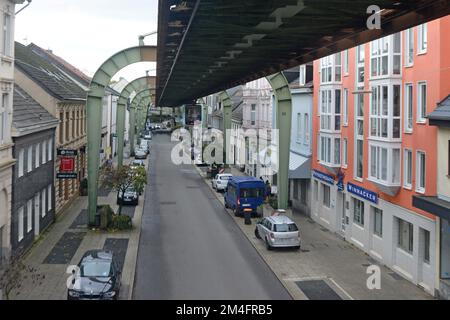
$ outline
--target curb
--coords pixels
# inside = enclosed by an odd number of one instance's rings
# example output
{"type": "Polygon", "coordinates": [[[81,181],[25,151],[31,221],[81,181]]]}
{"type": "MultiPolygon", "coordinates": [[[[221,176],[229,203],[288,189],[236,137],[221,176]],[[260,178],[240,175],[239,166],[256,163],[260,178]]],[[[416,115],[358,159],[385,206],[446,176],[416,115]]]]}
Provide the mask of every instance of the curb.
{"type": "MultiPolygon", "coordinates": [[[[250,243],[269,269],[276,277],[282,285],[286,290],[289,295],[291,296],[292,300],[296,300],[292,291],[285,283],[279,275],[274,271],[260,251],[250,239],[241,227],[236,221],[231,213],[225,208],[224,207],[224,211],[231,217],[233,222],[234,222],[245,237],[249,243],[250,243]]],[[[207,186],[217,199],[218,201],[222,203],[222,198],[217,195],[217,194],[212,188],[210,184],[206,182],[206,179],[202,176],[202,172],[194,163],[193,167],[194,166],[197,172],[207,186]]]]}

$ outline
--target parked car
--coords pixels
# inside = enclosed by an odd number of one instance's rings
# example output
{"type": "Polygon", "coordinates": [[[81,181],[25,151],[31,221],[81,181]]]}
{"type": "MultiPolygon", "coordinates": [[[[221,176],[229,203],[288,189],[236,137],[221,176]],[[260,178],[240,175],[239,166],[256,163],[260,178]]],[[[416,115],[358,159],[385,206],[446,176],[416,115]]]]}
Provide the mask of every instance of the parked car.
{"type": "Polygon", "coordinates": [[[85,253],[79,262],[77,270],[74,270],[72,285],[68,290],[67,295],[67,300],[114,300],[118,299],[121,285],[121,271],[118,266],[113,253],[109,251],[99,250],[90,250],[85,253]]]}
{"type": "Polygon", "coordinates": [[[224,198],[226,208],[231,208],[234,212],[235,216],[241,216],[244,210],[251,210],[252,216],[258,216],[257,209],[264,202],[265,188],[265,182],[254,177],[240,176],[233,176],[228,182],[224,198]]]}
{"type": "Polygon", "coordinates": [[[139,193],[131,187],[125,191],[123,199],[122,198],[122,192],[120,191],[118,192],[117,197],[117,202],[118,206],[121,202],[123,204],[138,205],[139,199],[139,193]]]}
{"type": "Polygon", "coordinates": [[[217,174],[211,181],[213,189],[220,191],[225,190],[228,184],[228,182],[233,176],[232,174],[224,173],[222,174],[217,174]]]}
{"type": "Polygon", "coordinates": [[[143,137],[144,140],[152,140],[152,135],[149,131],[148,133],[145,133],[143,137]]]}
{"type": "Polygon", "coordinates": [[[264,218],[257,223],[255,230],[255,235],[258,239],[262,239],[265,243],[268,250],[270,250],[275,247],[292,247],[296,249],[300,249],[300,233],[298,228],[296,224],[288,217],[281,215],[279,216],[272,216],[264,218]]]}
{"type": "Polygon", "coordinates": [[[131,167],[135,167],[144,166],[145,168],[145,164],[143,160],[136,159],[132,161],[130,165],[131,167]]]}
{"type": "Polygon", "coordinates": [[[139,148],[138,147],[135,151],[135,159],[146,159],[147,157],[147,151],[143,149],[139,148]]]}

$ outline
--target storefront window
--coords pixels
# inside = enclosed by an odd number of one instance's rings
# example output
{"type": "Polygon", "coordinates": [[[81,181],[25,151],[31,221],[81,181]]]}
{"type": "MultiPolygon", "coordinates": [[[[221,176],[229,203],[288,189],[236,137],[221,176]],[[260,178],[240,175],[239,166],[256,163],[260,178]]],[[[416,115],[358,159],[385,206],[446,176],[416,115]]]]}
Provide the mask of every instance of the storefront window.
{"type": "Polygon", "coordinates": [[[361,226],[364,226],[364,202],[355,198],[353,198],[354,212],[353,219],[355,223],[361,226]]]}
{"type": "Polygon", "coordinates": [[[398,242],[398,247],[411,254],[413,253],[413,225],[405,220],[399,219],[398,220],[399,233],[398,242]]]}

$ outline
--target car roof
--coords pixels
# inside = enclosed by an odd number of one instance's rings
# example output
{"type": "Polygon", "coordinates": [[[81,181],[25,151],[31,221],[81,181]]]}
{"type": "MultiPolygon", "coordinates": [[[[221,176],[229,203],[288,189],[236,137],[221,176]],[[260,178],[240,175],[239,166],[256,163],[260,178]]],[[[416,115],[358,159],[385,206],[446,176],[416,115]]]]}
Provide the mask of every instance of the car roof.
{"type": "Polygon", "coordinates": [[[270,216],[266,218],[272,222],[272,223],[277,224],[286,224],[295,223],[289,217],[281,215],[277,216],[270,216]]]}
{"type": "Polygon", "coordinates": [[[244,182],[258,182],[265,183],[262,180],[255,177],[243,176],[233,176],[232,181],[239,182],[237,183],[244,182]]]}
{"type": "Polygon", "coordinates": [[[95,259],[104,260],[112,260],[113,258],[113,252],[108,250],[89,250],[87,251],[86,251],[81,260],[81,262],[85,261],[86,260],[97,260],[95,259]]]}
{"type": "Polygon", "coordinates": [[[229,173],[222,173],[218,174],[218,176],[233,176],[233,174],[229,173]]]}

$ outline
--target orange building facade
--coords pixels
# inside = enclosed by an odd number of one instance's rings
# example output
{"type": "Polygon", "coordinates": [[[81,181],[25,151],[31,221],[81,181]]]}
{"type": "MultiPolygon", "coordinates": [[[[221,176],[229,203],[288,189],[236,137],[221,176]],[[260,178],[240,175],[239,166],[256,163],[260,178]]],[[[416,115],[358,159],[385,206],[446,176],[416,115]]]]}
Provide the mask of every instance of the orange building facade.
{"type": "Polygon", "coordinates": [[[311,217],[327,228],[342,235],[345,239],[369,254],[373,258],[434,295],[438,287],[439,277],[436,216],[412,206],[412,196],[431,196],[437,194],[437,128],[428,124],[427,115],[433,111],[437,104],[450,94],[450,17],[445,17],[319,60],[314,63],[312,197],[311,217]]]}

